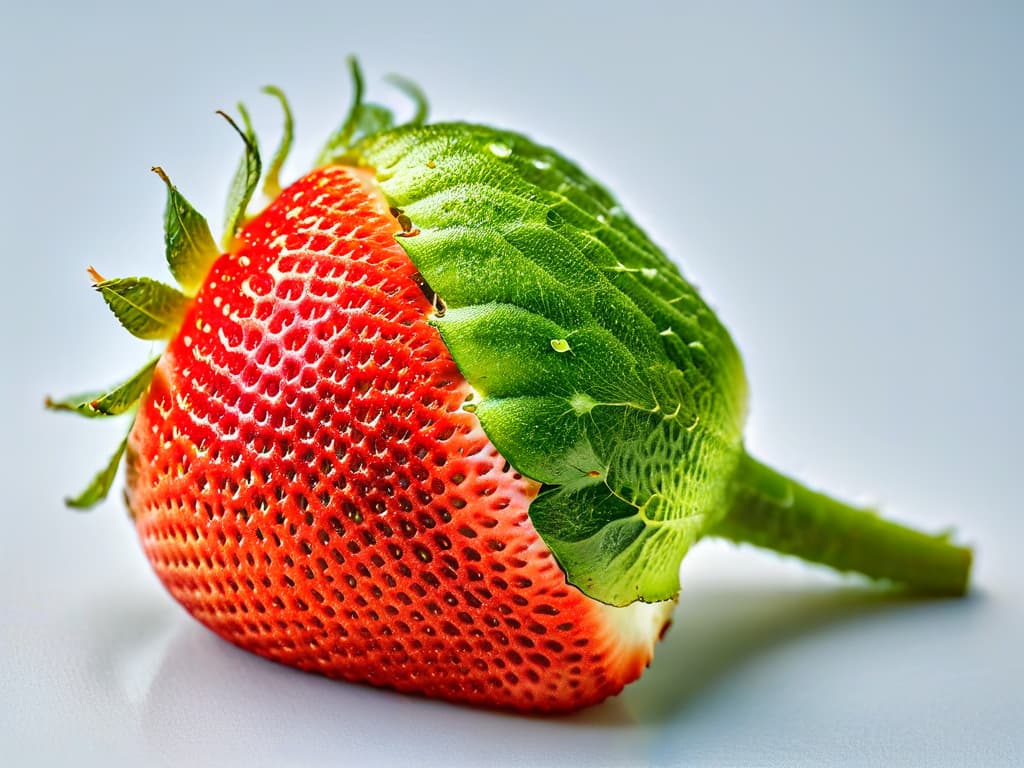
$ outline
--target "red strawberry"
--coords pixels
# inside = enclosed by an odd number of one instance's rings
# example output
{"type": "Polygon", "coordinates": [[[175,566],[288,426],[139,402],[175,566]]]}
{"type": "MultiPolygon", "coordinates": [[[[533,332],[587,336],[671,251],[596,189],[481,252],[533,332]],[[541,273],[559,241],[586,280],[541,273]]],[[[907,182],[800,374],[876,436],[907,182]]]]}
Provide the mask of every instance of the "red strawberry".
{"type": "Polygon", "coordinates": [[[148,557],[171,594],[213,631],[246,649],[300,668],[439,697],[526,709],[563,710],[601,701],[640,675],[668,618],[667,605],[606,606],[571,588],[526,514],[538,486],[509,467],[462,404],[471,391],[427,317],[433,308],[415,281],[417,272],[393,236],[401,231],[371,176],[350,168],[330,167],[303,177],[243,230],[237,250],[219,259],[159,363],[129,439],[127,499],[148,557]]]}
{"type": "Polygon", "coordinates": [[[126,498],[148,558],[171,594],[203,624],[240,647],[302,669],[448,699],[525,710],[566,711],[600,701],[640,676],[667,624],[678,588],[678,564],[690,545],[706,534],[747,541],[933,593],[963,594],[971,552],[816,494],[747,457],[740,438],[746,382],[729,335],[694,290],[599,185],[562,157],[516,134],[460,124],[422,126],[423,107],[411,125],[394,129],[386,109],[363,103],[357,71],[355,105],[313,172],[281,192],[276,178],[292,137],[287,104],[285,139],[266,176],[271,205],[244,226],[245,210],[263,169],[245,110],[245,157],[234,182],[222,256],[204,220],[169,183],[165,226],[168,265],[184,292],[146,278],[99,280],[96,286],[123,325],[138,337],[169,341],[163,354],[118,388],[49,403],[93,417],[138,410],[128,438],[74,506],[91,506],[107,494],[123,452],[127,454],[126,498]]]}

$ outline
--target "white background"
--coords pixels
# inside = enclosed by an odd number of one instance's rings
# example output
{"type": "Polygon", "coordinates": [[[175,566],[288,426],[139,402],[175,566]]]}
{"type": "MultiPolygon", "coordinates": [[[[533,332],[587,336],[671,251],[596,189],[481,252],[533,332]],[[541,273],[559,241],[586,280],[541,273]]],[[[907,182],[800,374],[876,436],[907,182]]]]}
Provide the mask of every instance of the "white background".
{"type": "Polygon", "coordinates": [[[632,3],[605,10],[592,3],[356,3],[251,2],[235,9],[183,0],[145,10],[139,2],[4,7],[0,31],[0,253],[2,257],[3,524],[0,528],[0,751],[6,765],[544,765],[1019,765],[1024,763],[1024,612],[1020,595],[1022,382],[1024,245],[1024,14],[1015,3],[632,3]],[[149,571],[117,495],[91,514],[75,514],[60,504],[105,461],[124,427],[41,412],[43,396],[113,383],[148,358],[150,345],[126,337],[88,287],[87,264],[107,275],[163,274],[161,222],[164,189],[148,169],[158,162],[216,223],[239,144],[213,112],[246,98],[268,147],[275,142],[280,116],[258,87],[273,81],[291,94],[300,137],[288,174],[299,176],[344,111],[349,95],[343,57],[360,55],[373,93],[402,107],[380,78],[391,70],[415,78],[429,92],[437,119],[471,119],[521,130],[568,153],[608,185],[718,309],[744,353],[753,395],[747,442],[753,454],[820,486],[931,530],[951,524],[977,549],[974,589],[966,601],[917,602],[887,599],[851,579],[718,542],[702,544],[686,559],[676,622],[645,677],[616,699],[574,716],[546,720],[480,711],[312,677],[246,655],[205,632],[168,598],[149,571]]]}

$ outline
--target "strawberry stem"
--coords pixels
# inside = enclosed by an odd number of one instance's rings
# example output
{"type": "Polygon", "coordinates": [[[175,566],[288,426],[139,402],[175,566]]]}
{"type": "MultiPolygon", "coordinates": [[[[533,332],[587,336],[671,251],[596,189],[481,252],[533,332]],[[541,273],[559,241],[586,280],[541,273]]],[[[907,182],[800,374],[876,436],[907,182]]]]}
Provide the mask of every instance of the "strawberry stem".
{"type": "Polygon", "coordinates": [[[874,511],[854,507],[812,490],[744,454],[734,478],[735,492],[732,506],[724,518],[708,533],[740,542],[746,542],[845,571],[857,572],[873,578],[896,582],[915,592],[939,596],[958,596],[966,593],[972,557],[971,549],[950,543],[948,535],[929,535],[880,518],[874,511]]]}

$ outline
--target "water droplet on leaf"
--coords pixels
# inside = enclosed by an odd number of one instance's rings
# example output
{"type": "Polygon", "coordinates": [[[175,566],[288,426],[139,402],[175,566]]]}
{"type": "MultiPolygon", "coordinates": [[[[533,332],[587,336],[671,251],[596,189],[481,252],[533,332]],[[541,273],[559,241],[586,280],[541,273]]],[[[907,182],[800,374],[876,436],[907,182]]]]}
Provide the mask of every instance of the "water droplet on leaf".
{"type": "Polygon", "coordinates": [[[512,150],[508,145],[498,142],[493,142],[488,145],[488,149],[497,157],[502,159],[507,158],[511,155],[512,150]]]}

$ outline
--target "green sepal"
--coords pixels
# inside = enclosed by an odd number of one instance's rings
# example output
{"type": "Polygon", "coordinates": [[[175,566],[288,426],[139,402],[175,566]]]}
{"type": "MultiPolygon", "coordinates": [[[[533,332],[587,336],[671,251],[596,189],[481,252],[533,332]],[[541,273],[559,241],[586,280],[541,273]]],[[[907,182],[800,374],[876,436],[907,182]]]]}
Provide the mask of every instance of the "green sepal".
{"type": "Polygon", "coordinates": [[[106,391],[99,391],[74,395],[58,400],[47,399],[45,403],[46,407],[53,410],[74,412],[90,418],[114,416],[122,414],[132,409],[148,387],[159,359],[154,358],[128,380],[106,391]]]}
{"type": "Polygon", "coordinates": [[[191,299],[167,284],[145,277],[129,277],[101,281],[94,286],[100,293],[123,327],[136,337],[147,340],[169,339],[176,333],[190,304],[191,299]]]}
{"type": "Polygon", "coordinates": [[[364,103],[364,80],[361,67],[355,56],[349,56],[347,60],[349,67],[353,91],[352,101],[343,123],[328,138],[315,163],[318,167],[335,162],[346,154],[348,150],[358,137],[368,135],[376,130],[385,130],[393,124],[390,112],[385,108],[377,105],[364,103]]]}
{"type": "MultiPolygon", "coordinates": [[[[351,105],[343,123],[328,139],[316,162],[318,167],[351,159],[350,149],[362,139],[387,131],[396,125],[393,113],[384,106],[363,101],[365,90],[363,74],[357,58],[350,56],[348,60],[353,86],[353,96],[351,105]]],[[[413,117],[402,125],[410,127],[422,126],[426,122],[429,108],[426,96],[416,83],[398,75],[389,75],[386,79],[413,102],[415,109],[413,117]]]]}
{"type": "MultiPolygon", "coordinates": [[[[649,521],[632,503],[622,500],[603,485],[595,485],[578,491],[550,490],[539,495],[530,505],[530,518],[537,528],[552,531],[545,540],[566,572],[572,574],[573,583],[584,592],[612,605],[625,605],[633,602],[672,599],[679,591],[679,559],[700,536],[702,521],[698,518],[683,518],[666,525],[649,521]]],[[[653,497],[647,504],[656,505],[660,503],[659,497],[653,497]]]]}
{"type": "Polygon", "coordinates": [[[279,101],[284,117],[284,122],[281,140],[274,154],[264,177],[263,192],[268,198],[274,199],[281,193],[280,173],[292,147],[294,135],[294,122],[292,112],[286,96],[282,90],[275,86],[269,85],[263,88],[263,92],[274,97],[279,101]]]}
{"type": "Polygon", "coordinates": [[[171,273],[187,294],[194,295],[202,283],[212,264],[221,254],[206,220],[173,185],[164,170],[158,166],[152,169],[163,181],[168,189],[164,220],[166,260],[171,273]]]}
{"type": "Polygon", "coordinates": [[[580,417],[566,402],[564,397],[549,395],[534,395],[499,398],[487,398],[476,406],[475,412],[486,433],[504,435],[504,455],[522,473],[536,480],[553,485],[578,487],[599,482],[607,468],[598,456],[589,437],[588,422],[580,417]],[[530,428],[540,422],[546,428],[542,431],[530,428]]]}
{"type": "Polygon", "coordinates": [[[241,102],[236,106],[243,119],[244,132],[231,116],[222,111],[217,111],[238,134],[244,143],[244,152],[230,186],[227,200],[222,245],[225,250],[229,250],[240,228],[244,224],[248,205],[258,185],[262,170],[262,166],[257,139],[248,112],[241,102]]]}
{"type": "Polygon", "coordinates": [[[105,467],[99,471],[89,484],[78,496],[65,498],[66,506],[77,509],[87,509],[93,507],[107,497],[116,477],[118,467],[127,445],[127,435],[121,442],[105,467]]]}
{"type": "Polygon", "coordinates": [[[425,93],[416,82],[396,74],[386,76],[387,81],[412,101],[416,109],[414,115],[405,125],[414,126],[420,126],[426,124],[429,111],[429,103],[425,93]]]}

